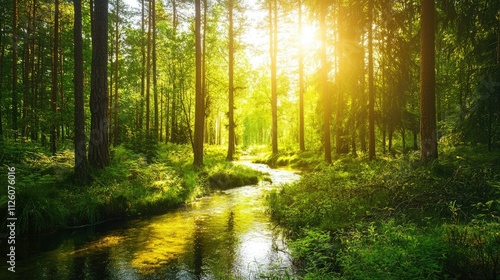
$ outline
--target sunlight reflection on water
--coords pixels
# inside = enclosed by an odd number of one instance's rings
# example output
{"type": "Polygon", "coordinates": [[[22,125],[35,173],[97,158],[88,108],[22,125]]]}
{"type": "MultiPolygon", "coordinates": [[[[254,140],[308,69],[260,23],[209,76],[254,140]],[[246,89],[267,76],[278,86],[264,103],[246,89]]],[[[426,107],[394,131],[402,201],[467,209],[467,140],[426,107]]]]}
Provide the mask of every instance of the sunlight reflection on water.
{"type": "MultiPolygon", "coordinates": [[[[246,162],[239,163],[269,174],[274,184],[260,183],[256,186],[246,186],[219,192],[198,200],[191,205],[162,215],[132,221],[99,229],[76,233],[39,242],[51,242],[50,249],[37,251],[27,249],[27,255],[31,255],[18,263],[19,271],[15,274],[20,279],[231,279],[255,279],[262,273],[291,267],[291,261],[281,235],[274,228],[265,211],[265,193],[280,184],[297,180],[300,176],[291,171],[271,169],[265,165],[246,162]]],[[[39,248],[39,244],[29,244],[33,248],[39,248]]]]}

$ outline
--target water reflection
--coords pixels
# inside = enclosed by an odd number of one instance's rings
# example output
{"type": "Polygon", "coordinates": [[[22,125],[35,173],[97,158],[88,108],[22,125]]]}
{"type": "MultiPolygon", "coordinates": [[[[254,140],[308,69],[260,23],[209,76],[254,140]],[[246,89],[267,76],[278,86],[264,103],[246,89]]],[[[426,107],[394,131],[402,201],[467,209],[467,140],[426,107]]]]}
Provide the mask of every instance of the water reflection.
{"type": "MultiPolygon", "coordinates": [[[[233,278],[248,279],[257,279],[260,274],[273,269],[280,269],[292,266],[280,235],[272,230],[273,226],[265,213],[264,198],[266,191],[275,187],[264,183],[257,186],[247,186],[222,192],[200,199],[188,207],[162,215],[120,224],[108,225],[98,229],[77,232],[58,237],[43,238],[39,241],[50,245],[41,246],[37,241],[31,241],[23,251],[24,256],[18,261],[14,278],[7,270],[6,265],[1,268],[0,279],[51,279],[229,279],[233,278]]],[[[243,163],[265,172],[270,172],[272,181],[281,183],[298,179],[297,175],[289,171],[273,170],[263,165],[243,163]]]]}

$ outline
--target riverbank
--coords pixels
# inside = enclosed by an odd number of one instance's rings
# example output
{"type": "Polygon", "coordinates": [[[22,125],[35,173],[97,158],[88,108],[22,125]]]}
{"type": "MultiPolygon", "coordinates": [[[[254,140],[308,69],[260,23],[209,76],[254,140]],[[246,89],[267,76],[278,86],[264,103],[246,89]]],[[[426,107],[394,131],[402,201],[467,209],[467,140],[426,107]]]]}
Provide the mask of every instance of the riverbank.
{"type": "MultiPolygon", "coordinates": [[[[55,156],[51,156],[40,147],[29,143],[2,142],[1,166],[12,166],[16,168],[16,193],[15,197],[18,238],[24,238],[33,234],[48,233],[63,229],[88,226],[119,218],[134,217],[162,213],[194,200],[215,190],[245,185],[256,184],[263,175],[253,170],[226,161],[223,149],[216,147],[206,147],[205,167],[197,170],[193,167],[191,149],[187,146],[158,144],[154,149],[144,153],[129,146],[119,146],[111,149],[111,165],[102,170],[93,173],[92,182],[86,186],[77,186],[72,179],[74,159],[74,154],[68,150],[64,150],[55,156]]],[[[4,222],[7,217],[7,191],[0,194],[0,215],[4,222]]],[[[6,229],[4,224],[2,232],[6,229]]]]}
{"type": "Polygon", "coordinates": [[[370,162],[363,158],[344,157],[337,160],[331,165],[309,174],[296,183],[288,185],[273,193],[268,200],[273,219],[286,228],[291,252],[305,279],[498,279],[500,272],[500,158],[499,152],[488,152],[485,147],[457,146],[440,151],[440,161],[425,167],[418,164],[418,153],[410,154],[398,158],[382,157],[370,162]]]}

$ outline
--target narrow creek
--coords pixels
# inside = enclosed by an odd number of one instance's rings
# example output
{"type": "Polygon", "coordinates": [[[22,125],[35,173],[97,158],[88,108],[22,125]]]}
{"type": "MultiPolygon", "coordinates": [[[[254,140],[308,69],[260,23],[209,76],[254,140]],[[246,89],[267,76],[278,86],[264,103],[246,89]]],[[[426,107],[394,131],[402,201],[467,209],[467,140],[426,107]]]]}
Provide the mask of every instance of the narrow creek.
{"type": "Polygon", "coordinates": [[[298,180],[300,176],[291,171],[272,169],[265,165],[242,161],[238,163],[260,171],[269,173],[273,183],[262,182],[257,185],[240,187],[215,193],[209,196],[201,198],[190,205],[161,215],[124,222],[106,224],[100,227],[47,237],[43,236],[27,241],[19,253],[16,264],[16,273],[9,273],[3,263],[1,275],[11,276],[3,279],[245,279],[257,279],[263,274],[274,272],[292,271],[291,261],[282,237],[273,224],[265,210],[265,194],[281,184],[298,180]]]}

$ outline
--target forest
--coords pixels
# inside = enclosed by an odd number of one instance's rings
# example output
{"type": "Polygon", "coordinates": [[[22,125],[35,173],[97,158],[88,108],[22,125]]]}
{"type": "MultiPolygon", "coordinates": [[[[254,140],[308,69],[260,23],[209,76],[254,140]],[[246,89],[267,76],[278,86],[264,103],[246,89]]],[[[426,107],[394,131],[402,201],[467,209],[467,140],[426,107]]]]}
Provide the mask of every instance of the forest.
{"type": "MultiPolygon", "coordinates": [[[[6,244],[15,236],[18,279],[122,279],[230,279],[500,279],[500,1],[399,0],[0,0],[0,174],[5,186],[0,193],[0,248],[3,256],[14,249],[6,244]],[[264,262],[244,249],[247,236],[261,232],[262,243],[271,242],[264,262]],[[143,223],[150,241],[139,239],[133,223],[143,223]],[[142,255],[132,244],[159,245],[142,255]],[[63,268],[42,269],[55,255],[63,268]],[[16,228],[8,231],[13,218],[16,228]]],[[[4,260],[0,276],[13,274],[4,260]]]]}

